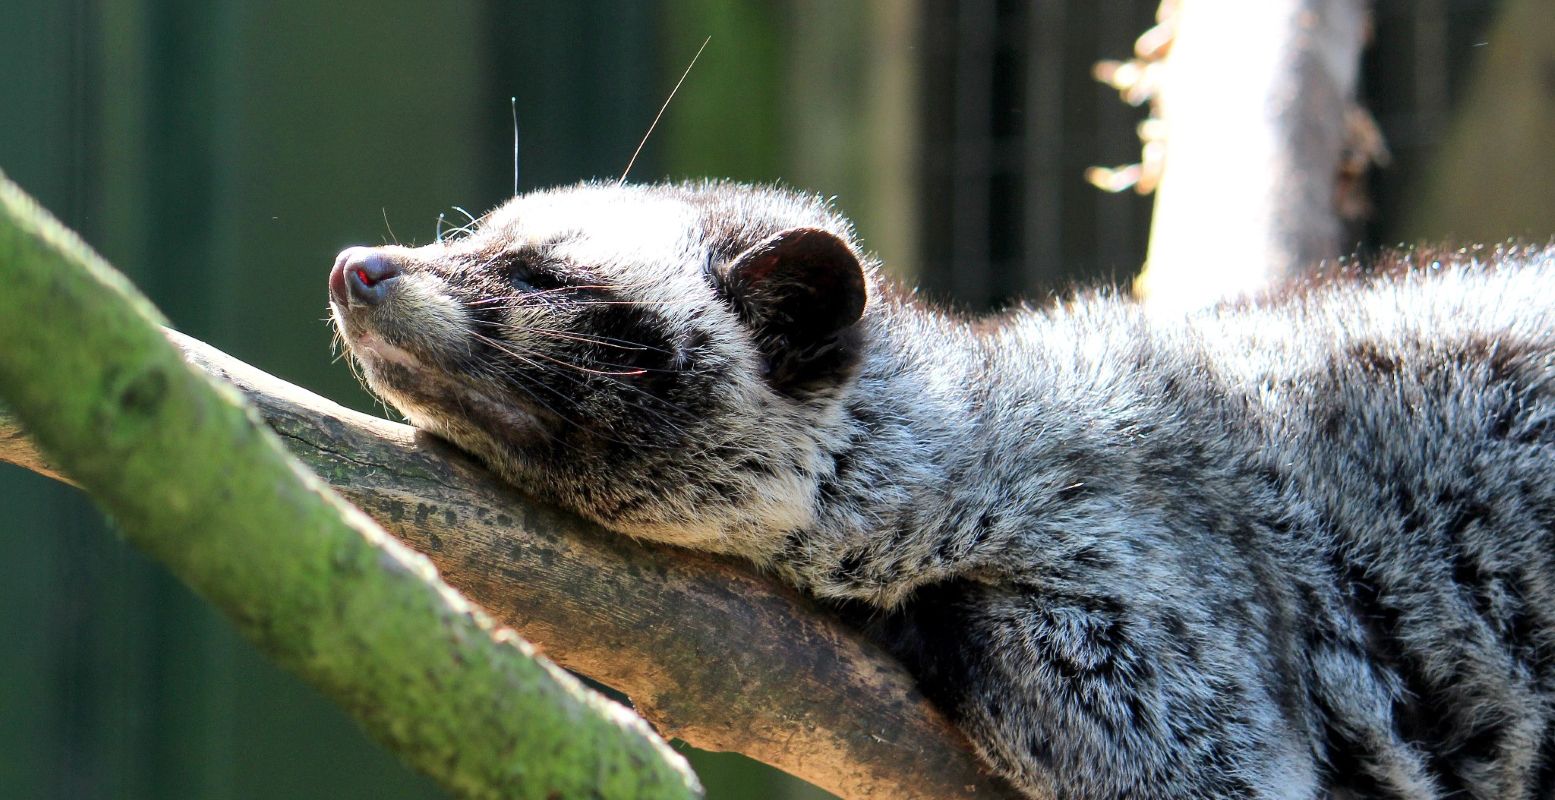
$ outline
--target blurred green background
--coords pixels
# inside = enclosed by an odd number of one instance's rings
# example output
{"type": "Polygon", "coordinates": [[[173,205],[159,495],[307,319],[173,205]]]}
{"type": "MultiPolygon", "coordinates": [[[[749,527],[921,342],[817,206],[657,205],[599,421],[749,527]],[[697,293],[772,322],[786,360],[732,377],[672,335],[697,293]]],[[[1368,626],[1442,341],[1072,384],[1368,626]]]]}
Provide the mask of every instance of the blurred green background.
{"type": "MultiPolygon", "coordinates": [[[[713,39],[632,172],[636,181],[707,175],[782,182],[834,196],[891,268],[937,296],[979,308],[1086,280],[1127,280],[1143,258],[1149,199],[1098,193],[1080,180],[1085,166],[1133,160],[1139,115],[1088,77],[1096,58],[1125,56],[1153,17],[1155,2],[877,0],[488,2],[155,0],[0,0],[0,167],[122,268],[182,329],[266,370],[363,410],[372,408],[343,365],[331,363],[324,277],[336,251],[351,244],[431,240],[439,213],[457,221],[500,202],[512,189],[510,97],[515,97],[522,143],[521,189],[620,173],[673,83],[706,36],[713,39]]],[[[194,597],[121,542],[79,494],[16,468],[0,470],[0,798],[408,798],[437,796],[436,789],[366,741],[345,716],[260,658],[194,597]]],[[[1354,235],[1357,248],[1404,239],[1482,240],[1555,234],[1555,18],[1542,0],[1378,2],[1377,40],[1365,64],[1365,89],[1396,157],[1373,181],[1379,213],[1354,235]]],[[[713,798],[803,798],[821,794],[734,755],[692,754],[713,798]]]]}

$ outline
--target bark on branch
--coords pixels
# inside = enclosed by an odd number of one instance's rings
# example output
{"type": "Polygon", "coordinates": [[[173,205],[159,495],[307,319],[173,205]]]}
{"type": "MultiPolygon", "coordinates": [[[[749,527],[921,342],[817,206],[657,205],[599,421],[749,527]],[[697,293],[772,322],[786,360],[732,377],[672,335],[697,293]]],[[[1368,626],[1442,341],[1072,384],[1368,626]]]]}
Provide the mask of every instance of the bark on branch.
{"type": "Polygon", "coordinates": [[[1164,24],[1141,38],[1131,70],[1108,69],[1108,78],[1133,101],[1151,97],[1155,119],[1148,124],[1145,175],[1159,176],[1148,258],[1135,290],[1154,308],[1176,311],[1259,293],[1345,251],[1341,214],[1360,215],[1360,172],[1384,154],[1369,117],[1355,105],[1361,51],[1367,30],[1367,5],[1358,0],[1164,0],[1164,24]],[[1137,84],[1131,76],[1149,76],[1137,84]]]}
{"type": "MultiPolygon", "coordinates": [[[[446,581],[563,665],[625,691],[660,731],[706,749],[740,751],[845,797],[1014,797],[1009,788],[984,773],[962,737],[922,698],[900,666],[803,597],[732,562],[700,554],[634,543],[527,499],[445,444],[405,426],[354,412],[239,362],[198,341],[169,332],[190,363],[239,387],[294,455],[401,541],[429,556],[446,581]]],[[[0,413],[0,458],[55,478],[78,477],[96,495],[96,486],[72,464],[56,470],[15,422],[0,413]]],[[[0,232],[0,269],[10,268],[16,245],[0,232]]],[[[251,499],[234,498],[223,514],[247,514],[251,499]]],[[[347,701],[357,715],[373,712],[365,703],[347,701]]],[[[449,698],[450,706],[465,709],[474,699],[449,698]]],[[[5,348],[15,348],[10,331],[0,331],[5,348]]]]}
{"type": "MultiPolygon", "coordinates": [[[[472,797],[691,798],[701,792],[687,766],[642,720],[585,688],[439,582],[431,565],[327,490],[267,433],[235,392],[188,366],[157,328],[158,315],[123,278],[0,174],[0,358],[0,396],[28,426],[40,444],[116,521],[127,539],[153,556],[231,619],[260,649],[338,702],[386,746],[457,794],[472,797]]],[[[10,453],[20,445],[14,434],[2,436],[10,453]]]]}

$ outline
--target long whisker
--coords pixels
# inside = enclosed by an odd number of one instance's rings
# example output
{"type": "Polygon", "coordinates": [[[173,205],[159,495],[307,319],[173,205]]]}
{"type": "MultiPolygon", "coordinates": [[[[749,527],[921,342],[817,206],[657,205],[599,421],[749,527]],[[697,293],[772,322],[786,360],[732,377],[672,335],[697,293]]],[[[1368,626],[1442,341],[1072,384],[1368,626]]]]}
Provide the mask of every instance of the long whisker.
{"type": "Polygon", "coordinates": [[[700,301],[696,299],[655,301],[651,300],[610,300],[585,299],[572,301],[573,305],[583,306],[596,305],[621,305],[640,306],[673,307],[692,305],[699,305],[700,301]]]}
{"type": "Polygon", "coordinates": [[[550,338],[574,341],[622,350],[668,354],[668,350],[626,340],[589,334],[583,334],[546,328],[525,326],[521,329],[526,333],[538,333],[550,338]]]}
{"type": "MultiPolygon", "coordinates": [[[[598,370],[560,360],[541,353],[531,351],[527,354],[557,365],[592,375],[618,377],[634,377],[646,374],[646,369],[632,369],[621,371],[598,370]]],[[[477,334],[493,347],[516,357],[522,357],[508,345],[490,337],[477,334]]]]}
{"type": "MultiPolygon", "coordinates": [[[[550,413],[570,424],[582,426],[570,417],[562,413],[543,399],[533,390],[519,382],[513,381],[506,381],[505,383],[521,391],[534,402],[550,413]]],[[[521,356],[513,354],[520,362],[535,368],[539,367],[521,356]]],[[[557,437],[542,429],[548,439],[553,440],[557,437]]],[[[496,373],[492,372],[490,377],[497,377],[496,373]]],[[[459,400],[457,393],[454,399],[459,400]]]]}
{"type": "Polygon", "coordinates": [[[474,308],[487,308],[494,307],[506,309],[520,308],[538,301],[545,301],[563,297],[572,305],[613,304],[667,305],[695,301],[687,300],[663,301],[632,301],[628,300],[608,301],[588,298],[564,297],[578,292],[592,291],[616,292],[642,287],[655,285],[658,281],[648,279],[631,283],[566,285],[543,290],[529,291],[515,297],[488,297],[469,301],[464,305],[474,308]]]}
{"type": "MultiPolygon", "coordinates": [[[[688,410],[668,403],[662,398],[657,397],[632,384],[616,378],[577,375],[557,370],[509,351],[519,361],[540,372],[561,377],[583,387],[585,380],[601,379],[614,384],[624,393],[617,396],[625,406],[653,417],[679,436],[687,436],[687,424],[695,422],[698,418],[688,410]],[[639,398],[634,401],[631,396],[639,398]]],[[[548,404],[543,404],[561,419],[606,440],[628,444],[638,448],[669,450],[695,444],[689,442],[656,444],[650,441],[636,440],[627,442],[607,430],[577,421],[557,412],[548,404]]],[[[740,442],[725,441],[716,443],[706,441],[702,446],[718,448],[738,455],[761,456],[757,449],[740,442]]],[[[537,385],[562,399],[566,396],[554,387],[541,383],[537,385]]],[[[520,386],[530,396],[539,399],[531,389],[520,386]]],[[[503,369],[496,376],[511,375],[503,369]]]]}
{"type": "Polygon", "coordinates": [[[617,185],[624,185],[633,165],[671,102],[712,37],[708,36],[699,48],[697,52],[663,104],[631,157],[617,185]]]}
{"type": "MultiPolygon", "coordinates": [[[[609,441],[641,447],[658,447],[650,443],[638,441],[629,442],[595,426],[586,424],[558,411],[555,407],[541,399],[533,390],[519,382],[507,381],[557,417],[581,429],[586,430],[609,441]]],[[[498,343],[491,342],[508,355],[531,368],[544,372],[549,372],[544,365],[529,358],[524,354],[502,346],[498,343]]],[[[653,415],[676,432],[683,432],[683,428],[674,420],[660,412],[637,403],[628,403],[629,406],[653,415]]],[[[556,389],[541,382],[539,386],[560,397],[565,397],[556,389]]],[[[577,381],[576,376],[567,376],[563,373],[551,373],[562,375],[577,381]]]]}
{"type": "Polygon", "coordinates": [[[388,219],[385,206],[380,208],[384,219],[387,231],[391,240],[395,245],[399,245],[400,243],[397,237],[394,233],[388,219]]]}
{"type": "MultiPolygon", "coordinates": [[[[498,350],[538,369],[567,377],[577,385],[584,386],[583,378],[563,372],[554,372],[546,369],[528,356],[532,356],[582,374],[607,380],[628,392],[659,403],[665,403],[662,399],[648,393],[633,384],[619,380],[618,377],[634,377],[651,372],[661,371],[626,367],[623,365],[605,364],[605,366],[620,367],[622,372],[590,369],[532,351],[518,352],[511,344],[500,341],[476,332],[473,336],[498,350]]],[[[669,419],[657,411],[638,404],[631,404],[642,410],[657,415],[668,423],[669,419]]]]}
{"type": "MultiPolygon", "coordinates": [[[[513,297],[490,297],[469,301],[466,305],[477,306],[500,303],[506,303],[515,308],[535,299],[545,299],[556,295],[586,291],[595,291],[616,292],[655,285],[660,282],[651,278],[640,281],[628,283],[563,285],[548,289],[532,291],[513,297]]],[[[585,298],[572,298],[572,302],[581,304],[606,302],[625,303],[658,304],[688,302],[693,301],[645,301],[625,300],[607,301],[585,298]]]]}
{"type": "Polygon", "coordinates": [[[507,98],[508,104],[512,104],[513,108],[513,196],[518,196],[518,95],[514,95],[507,98]]]}
{"type": "MultiPolygon", "coordinates": [[[[581,299],[572,298],[567,301],[567,306],[587,306],[610,305],[654,307],[662,308],[699,305],[701,301],[697,299],[673,300],[633,300],[623,299],[615,300],[581,299]]],[[[486,300],[472,301],[465,305],[486,309],[513,310],[527,307],[533,304],[533,294],[519,298],[491,298],[486,300]]]]}

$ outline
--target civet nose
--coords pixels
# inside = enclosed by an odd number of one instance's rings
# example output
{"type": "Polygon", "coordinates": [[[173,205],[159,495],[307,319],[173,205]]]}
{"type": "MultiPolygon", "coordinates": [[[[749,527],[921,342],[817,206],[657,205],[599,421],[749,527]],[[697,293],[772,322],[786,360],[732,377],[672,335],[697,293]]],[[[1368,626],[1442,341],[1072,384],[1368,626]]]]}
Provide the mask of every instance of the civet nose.
{"type": "Polygon", "coordinates": [[[330,295],[336,304],[346,308],[351,302],[370,306],[383,302],[402,272],[400,265],[390,256],[374,248],[352,247],[341,252],[335,262],[329,278],[330,295]]]}

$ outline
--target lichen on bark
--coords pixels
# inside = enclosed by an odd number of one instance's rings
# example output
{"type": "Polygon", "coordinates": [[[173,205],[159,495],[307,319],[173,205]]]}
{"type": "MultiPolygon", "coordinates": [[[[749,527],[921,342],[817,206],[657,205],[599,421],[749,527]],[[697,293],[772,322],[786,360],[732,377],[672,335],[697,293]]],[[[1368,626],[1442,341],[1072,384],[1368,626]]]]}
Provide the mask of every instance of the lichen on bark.
{"type": "Polygon", "coordinates": [[[374,737],[457,794],[474,797],[684,798],[701,793],[689,769],[639,717],[584,688],[442,583],[431,563],[393,538],[339,498],[286,451],[235,391],[191,367],[159,329],[161,315],[118,273],[8,180],[0,176],[0,395],[54,465],[90,494],[126,536],[226,614],[260,649],[346,707],[374,737]]]}

